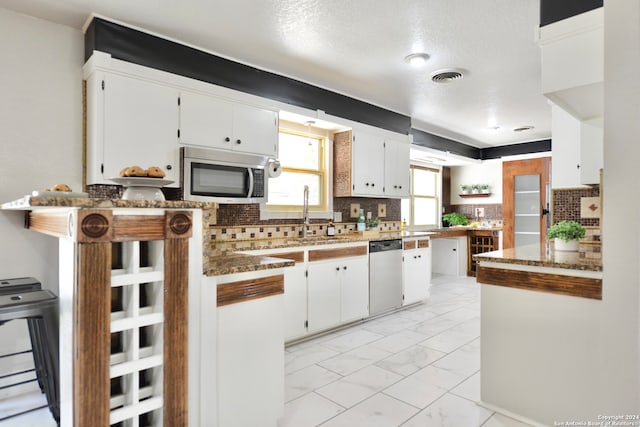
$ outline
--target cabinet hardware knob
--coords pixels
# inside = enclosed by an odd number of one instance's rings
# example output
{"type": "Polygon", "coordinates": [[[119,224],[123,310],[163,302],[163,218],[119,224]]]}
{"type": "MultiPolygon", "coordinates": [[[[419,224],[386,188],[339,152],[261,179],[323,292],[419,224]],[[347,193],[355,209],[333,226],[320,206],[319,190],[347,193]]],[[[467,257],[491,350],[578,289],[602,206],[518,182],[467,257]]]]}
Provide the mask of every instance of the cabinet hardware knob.
{"type": "Polygon", "coordinates": [[[343,266],[343,270],[347,270],[347,266],[343,266]]]}
{"type": "Polygon", "coordinates": [[[401,185],[397,188],[402,189],[402,185],[401,185]]]}
{"type": "Polygon", "coordinates": [[[340,269],[340,267],[336,267],[336,271],[339,271],[340,269]]]}
{"type": "Polygon", "coordinates": [[[172,165],[168,164],[170,165],[166,165],[166,169],[168,170],[172,170],[172,165]]]}
{"type": "Polygon", "coordinates": [[[365,186],[369,186],[369,185],[368,181],[366,184],[365,182],[365,186]]]}
{"type": "Polygon", "coordinates": [[[237,139],[236,142],[236,144],[241,144],[242,141],[239,139],[237,139]]]}
{"type": "Polygon", "coordinates": [[[375,186],[375,183],[372,183],[371,185],[372,187],[375,186]]]}
{"type": "Polygon", "coordinates": [[[230,138],[228,137],[227,137],[223,140],[226,142],[230,142],[230,138]]]}

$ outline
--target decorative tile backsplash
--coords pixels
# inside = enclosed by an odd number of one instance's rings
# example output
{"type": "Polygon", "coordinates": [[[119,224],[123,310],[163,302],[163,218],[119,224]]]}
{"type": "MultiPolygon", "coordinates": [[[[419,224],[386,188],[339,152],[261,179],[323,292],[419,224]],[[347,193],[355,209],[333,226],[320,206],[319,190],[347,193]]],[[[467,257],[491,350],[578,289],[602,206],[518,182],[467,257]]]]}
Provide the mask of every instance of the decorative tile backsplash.
{"type": "Polygon", "coordinates": [[[476,214],[476,209],[480,208],[484,209],[484,216],[478,220],[485,221],[501,221],[503,217],[502,210],[502,204],[463,204],[455,205],[449,205],[449,210],[444,213],[455,212],[462,213],[471,220],[475,220],[476,214]]]}
{"type": "MultiPolygon", "coordinates": [[[[296,238],[302,236],[302,224],[290,224],[255,226],[210,226],[209,231],[210,239],[218,242],[225,241],[258,239],[281,238],[296,238]]],[[[347,234],[355,231],[356,227],[355,221],[347,223],[339,223],[335,225],[335,235],[347,234]]],[[[307,230],[308,236],[325,236],[327,223],[310,225],[307,230]]],[[[381,222],[378,227],[381,232],[400,231],[401,227],[401,223],[396,221],[381,222]]]]}
{"type": "MultiPolygon", "coordinates": [[[[585,217],[581,216],[582,198],[588,198],[593,204],[593,198],[599,198],[600,195],[599,186],[593,186],[595,187],[583,188],[555,189],[552,192],[552,222],[555,223],[565,220],[571,220],[579,222],[584,226],[591,226],[600,227],[600,222],[599,216],[595,217],[591,215],[585,217]]],[[[598,201],[596,207],[600,206],[598,201]]]]}

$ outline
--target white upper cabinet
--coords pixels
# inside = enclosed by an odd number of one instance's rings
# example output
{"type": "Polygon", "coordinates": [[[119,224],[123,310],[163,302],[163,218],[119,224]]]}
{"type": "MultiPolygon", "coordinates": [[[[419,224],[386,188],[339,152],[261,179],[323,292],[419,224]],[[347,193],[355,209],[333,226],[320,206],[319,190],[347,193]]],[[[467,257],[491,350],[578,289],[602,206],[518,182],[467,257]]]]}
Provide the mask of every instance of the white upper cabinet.
{"type": "Polygon", "coordinates": [[[384,133],[376,133],[355,129],[351,131],[337,132],[334,136],[334,195],[338,197],[348,197],[352,196],[398,198],[409,196],[409,151],[410,145],[407,135],[398,135],[394,138],[387,137],[384,133]]]}
{"type": "Polygon", "coordinates": [[[128,166],[136,165],[145,168],[152,166],[160,166],[166,173],[166,179],[174,181],[173,187],[179,186],[179,151],[177,141],[178,117],[178,90],[144,80],[107,73],[94,73],[87,83],[87,123],[88,127],[87,160],[87,184],[115,184],[109,179],[118,176],[121,169],[128,166]]]}
{"type": "Polygon", "coordinates": [[[180,97],[180,104],[179,123],[180,135],[179,140],[181,144],[192,145],[215,148],[232,149],[231,139],[233,131],[233,108],[232,103],[208,96],[191,92],[181,92],[180,97]]]}
{"type": "Polygon", "coordinates": [[[603,131],[601,118],[587,121],[580,121],[555,104],[552,108],[552,188],[569,188],[584,185],[600,184],[600,170],[603,166],[603,131]]]}
{"type": "Polygon", "coordinates": [[[181,144],[261,154],[271,157],[275,157],[277,152],[278,125],[278,116],[277,112],[223,100],[215,97],[192,92],[182,92],[180,96],[180,140],[181,144]]]}
{"type": "Polygon", "coordinates": [[[384,191],[384,140],[374,135],[359,131],[353,131],[352,160],[352,189],[354,195],[372,196],[383,195],[384,191]]]}
{"type": "Polygon", "coordinates": [[[410,193],[409,189],[410,185],[410,143],[391,139],[386,139],[385,144],[385,194],[390,197],[409,197],[410,193]]]}

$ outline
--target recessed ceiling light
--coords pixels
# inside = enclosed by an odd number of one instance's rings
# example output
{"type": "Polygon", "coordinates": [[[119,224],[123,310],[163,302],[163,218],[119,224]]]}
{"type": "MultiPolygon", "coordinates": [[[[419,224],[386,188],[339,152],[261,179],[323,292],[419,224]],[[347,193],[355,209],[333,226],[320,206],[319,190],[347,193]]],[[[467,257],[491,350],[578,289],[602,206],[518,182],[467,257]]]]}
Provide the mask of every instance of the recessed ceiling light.
{"type": "Polygon", "coordinates": [[[423,65],[427,62],[430,57],[427,53],[413,53],[409,55],[407,55],[404,59],[404,61],[412,66],[417,67],[423,65]]]}
{"type": "Polygon", "coordinates": [[[534,126],[527,125],[525,126],[518,127],[513,129],[514,132],[521,132],[530,130],[534,129],[534,126]]]}
{"type": "Polygon", "coordinates": [[[450,69],[445,69],[436,71],[431,74],[431,81],[438,83],[448,83],[453,81],[458,80],[463,78],[463,71],[459,69],[452,68],[450,69]]]}

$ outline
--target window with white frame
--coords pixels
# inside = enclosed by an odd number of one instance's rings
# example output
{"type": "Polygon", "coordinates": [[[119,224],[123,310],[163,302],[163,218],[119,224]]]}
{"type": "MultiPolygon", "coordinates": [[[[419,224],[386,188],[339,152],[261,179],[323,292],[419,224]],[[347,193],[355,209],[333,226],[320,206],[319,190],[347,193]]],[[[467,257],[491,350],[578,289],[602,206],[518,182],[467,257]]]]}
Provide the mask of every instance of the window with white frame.
{"type": "Polygon", "coordinates": [[[409,226],[437,226],[439,222],[440,201],[438,191],[439,170],[415,165],[410,166],[411,187],[410,198],[402,199],[401,206],[401,213],[403,221],[409,226]]]}
{"type": "Polygon", "coordinates": [[[304,185],[309,186],[309,211],[326,211],[328,207],[328,188],[326,158],[326,138],[323,136],[281,129],[279,133],[279,159],[282,170],[281,176],[269,179],[267,211],[290,211],[300,209],[303,205],[304,185]]]}

